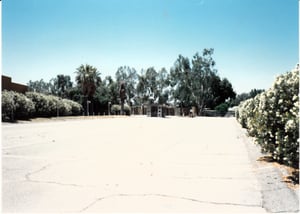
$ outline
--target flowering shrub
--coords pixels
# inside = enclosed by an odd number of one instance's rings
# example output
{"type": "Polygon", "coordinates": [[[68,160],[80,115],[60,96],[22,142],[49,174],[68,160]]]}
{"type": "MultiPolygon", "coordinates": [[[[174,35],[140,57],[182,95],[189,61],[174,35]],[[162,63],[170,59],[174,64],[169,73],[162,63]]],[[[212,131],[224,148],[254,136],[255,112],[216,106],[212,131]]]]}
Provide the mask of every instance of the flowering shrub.
{"type": "Polygon", "coordinates": [[[13,118],[13,114],[16,108],[14,100],[14,94],[7,91],[3,91],[2,94],[2,120],[4,121],[8,120],[12,120],[13,118]]]}
{"type": "MultiPolygon", "coordinates": [[[[116,104],[112,105],[111,109],[111,113],[115,115],[118,114],[118,116],[121,112],[121,106],[116,104]]],[[[128,104],[124,104],[124,111],[126,115],[130,115],[131,109],[129,105],[128,104]]]]}
{"type": "Polygon", "coordinates": [[[2,91],[2,120],[4,121],[8,120],[23,119],[27,119],[31,117],[46,117],[57,116],[58,113],[61,116],[76,115],[80,115],[82,111],[82,106],[78,103],[71,100],[66,99],[62,99],[58,97],[50,95],[40,94],[42,93],[30,92],[26,93],[26,95],[11,91],[2,91]]]}
{"type": "Polygon", "coordinates": [[[47,95],[35,92],[28,92],[27,91],[26,96],[32,99],[32,100],[35,104],[36,116],[47,116],[45,117],[53,116],[57,116],[58,113],[60,116],[79,115],[80,115],[82,111],[82,105],[74,101],[66,99],[64,99],[51,95],[47,95]]]}
{"type": "Polygon", "coordinates": [[[35,92],[27,92],[26,95],[28,98],[32,100],[35,105],[35,116],[43,116],[41,117],[53,116],[52,113],[52,107],[53,103],[51,101],[49,104],[49,100],[50,100],[47,95],[41,93],[35,92]]]}
{"type": "Polygon", "coordinates": [[[256,142],[261,146],[263,152],[271,153],[274,159],[285,164],[298,166],[299,160],[299,114],[298,116],[299,108],[299,70],[294,70],[278,77],[269,90],[260,94],[253,98],[245,101],[240,104],[237,114],[237,118],[243,127],[248,129],[249,135],[250,135],[256,138],[256,142]]]}
{"type": "Polygon", "coordinates": [[[4,121],[18,119],[27,119],[31,116],[35,109],[34,103],[23,94],[18,93],[11,91],[6,91],[6,90],[2,92],[2,120],[4,121]]]}

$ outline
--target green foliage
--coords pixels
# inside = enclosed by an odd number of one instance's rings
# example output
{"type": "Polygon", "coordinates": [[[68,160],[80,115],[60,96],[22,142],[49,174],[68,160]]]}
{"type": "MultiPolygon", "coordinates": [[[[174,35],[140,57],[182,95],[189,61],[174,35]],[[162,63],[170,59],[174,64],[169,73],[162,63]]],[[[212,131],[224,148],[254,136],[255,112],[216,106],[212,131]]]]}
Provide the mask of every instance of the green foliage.
{"type": "Polygon", "coordinates": [[[14,100],[14,94],[9,91],[5,91],[7,90],[3,91],[2,92],[2,120],[4,121],[8,120],[12,120],[13,119],[13,115],[15,111],[16,108],[14,100]]]}
{"type": "Polygon", "coordinates": [[[289,165],[298,166],[299,160],[299,82],[299,70],[294,70],[278,77],[271,88],[269,90],[258,95],[241,103],[238,111],[237,118],[243,127],[247,128],[250,135],[255,137],[257,142],[261,145],[262,151],[272,154],[273,158],[278,161],[289,165]]]}
{"type": "Polygon", "coordinates": [[[135,85],[136,87],[137,78],[138,78],[136,70],[127,66],[123,66],[119,67],[115,75],[117,84],[120,85],[121,81],[125,83],[126,95],[128,97],[127,101],[131,103],[135,103],[136,89],[135,85]]]}
{"type": "Polygon", "coordinates": [[[262,89],[253,89],[248,93],[242,93],[238,95],[237,95],[235,99],[231,101],[231,106],[238,106],[241,102],[251,98],[253,98],[257,95],[265,91],[262,89]]]}
{"type": "MultiPolygon", "coordinates": [[[[154,103],[163,105],[173,103],[177,106],[184,107],[189,107],[196,106],[200,112],[205,108],[209,108],[213,109],[220,104],[235,96],[231,83],[225,78],[221,79],[217,74],[217,70],[214,68],[215,62],[212,57],[214,49],[204,49],[201,55],[196,53],[191,61],[186,57],[179,55],[172,68],[168,71],[164,68],[156,71],[154,67],[150,67],[146,70],[142,69],[139,74],[134,68],[127,66],[119,67],[115,74],[115,78],[108,76],[102,81],[98,69],[88,64],[79,66],[75,72],[75,80],[77,84],[72,84],[70,76],[61,74],[52,79],[47,83],[42,79],[38,81],[29,81],[28,85],[31,92],[39,92],[48,95],[50,94],[73,100],[83,105],[87,114],[87,100],[91,101],[89,108],[90,113],[100,114],[107,113],[109,103],[120,103],[120,82],[125,82],[125,86],[127,99],[127,103],[131,106],[154,103]]],[[[44,116],[48,115],[50,110],[50,115],[55,115],[57,111],[57,103],[56,99],[42,96],[43,95],[37,95],[32,97],[34,102],[36,102],[37,116],[44,116]]],[[[70,114],[66,103],[60,113],[65,114],[70,114]]]]}
{"type": "Polygon", "coordinates": [[[23,94],[17,93],[13,91],[6,91],[6,90],[2,92],[2,120],[5,121],[19,119],[28,119],[34,112],[35,108],[34,103],[23,94]]]}
{"type": "Polygon", "coordinates": [[[81,115],[81,114],[83,110],[82,105],[78,103],[71,100],[65,99],[62,100],[62,101],[64,104],[64,110],[67,114],[76,116],[77,115],[81,115]]]}
{"type": "Polygon", "coordinates": [[[79,103],[66,99],[62,99],[58,97],[51,95],[46,95],[41,93],[33,92],[27,92],[26,95],[11,91],[2,91],[2,121],[22,119],[28,119],[34,117],[50,117],[59,115],[62,116],[76,115],[80,115],[82,111],[82,107],[79,103]]]}
{"type": "Polygon", "coordinates": [[[37,92],[45,94],[50,94],[53,87],[54,86],[50,83],[46,82],[42,79],[41,80],[33,81],[30,80],[28,84],[27,83],[29,90],[30,91],[37,92]]]}
{"type": "Polygon", "coordinates": [[[15,118],[22,119],[27,119],[30,117],[31,117],[35,110],[35,106],[33,102],[23,94],[15,92],[14,100],[15,102],[16,107],[15,114],[15,118]]]}
{"type": "Polygon", "coordinates": [[[41,93],[35,92],[27,92],[26,95],[28,98],[32,100],[35,106],[35,112],[34,116],[41,117],[45,117],[54,116],[53,113],[53,108],[54,110],[53,103],[54,102],[51,102],[47,95],[41,93]]]}
{"type": "MultiPolygon", "coordinates": [[[[111,113],[114,115],[119,115],[121,111],[121,106],[116,104],[115,104],[111,106],[111,113]]],[[[126,115],[130,115],[131,111],[131,109],[129,105],[125,104],[124,105],[124,110],[126,115]]]]}
{"type": "Polygon", "coordinates": [[[175,62],[173,67],[170,72],[170,82],[171,90],[173,97],[174,101],[178,103],[182,107],[186,107],[197,106],[201,114],[204,108],[214,108],[218,105],[226,101],[226,99],[235,97],[235,93],[230,82],[226,78],[222,79],[217,75],[217,70],[213,67],[215,66],[215,62],[212,57],[214,49],[204,49],[201,56],[199,53],[196,53],[191,61],[186,57],[179,55],[179,57],[175,62]]]}
{"type": "Polygon", "coordinates": [[[222,116],[224,116],[228,111],[229,106],[228,103],[224,102],[225,103],[222,103],[219,105],[215,107],[215,110],[222,116]]]}
{"type": "Polygon", "coordinates": [[[92,98],[95,92],[101,81],[100,74],[96,68],[90,65],[86,64],[87,65],[82,65],[76,69],[76,76],[75,78],[78,85],[79,86],[81,87],[83,95],[86,96],[88,96],[90,100],[92,98]]]}
{"type": "Polygon", "coordinates": [[[60,75],[56,75],[58,76],[50,81],[52,81],[51,87],[52,85],[51,93],[57,96],[66,98],[68,94],[69,90],[71,90],[73,84],[69,75],[65,75],[61,74],[60,75]]]}

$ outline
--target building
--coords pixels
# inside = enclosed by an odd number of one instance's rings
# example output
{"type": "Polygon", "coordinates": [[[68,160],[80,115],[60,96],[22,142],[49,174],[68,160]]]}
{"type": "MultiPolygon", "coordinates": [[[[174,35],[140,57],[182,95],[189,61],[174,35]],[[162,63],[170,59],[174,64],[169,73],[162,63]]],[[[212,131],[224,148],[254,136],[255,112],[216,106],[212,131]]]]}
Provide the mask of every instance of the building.
{"type": "Polygon", "coordinates": [[[24,93],[28,91],[28,86],[12,82],[12,81],[11,77],[6,76],[2,75],[2,92],[3,90],[14,91],[20,93],[24,93]]]}

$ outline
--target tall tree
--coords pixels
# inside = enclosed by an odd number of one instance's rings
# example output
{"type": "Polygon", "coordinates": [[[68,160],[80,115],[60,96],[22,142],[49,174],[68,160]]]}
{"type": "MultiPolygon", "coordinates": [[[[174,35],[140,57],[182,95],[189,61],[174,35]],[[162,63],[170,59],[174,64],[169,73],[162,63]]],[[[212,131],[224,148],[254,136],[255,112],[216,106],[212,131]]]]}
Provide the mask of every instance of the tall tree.
{"type": "Polygon", "coordinates": [[[125,87],[126,91],[127,99],[130,105],[131,104],[136,104],[136,90],[137,78],[137,73],[135,69],[127,66],[123,66],[119,67],[115,75],[117,83],[120,84],[121,82],[125,83],[125,87]]]}
{"type": "Polygon", "coordinates": [[[141,74],[138,75],[138,81],[136,89],[137,97],[138,104],[143,104],[147,102],[149,97],[148,96],[147,90],[148,85],[147,84],[147,80],[146,76],[144,72],[142,69],[141,74]]]}
{"type": "Polygon", "coordinates": [[[169,92],[168,87],[170,83],[169,78],[169,76],[167,70],[164,68],[163,68],[158,72],[157,79],[157,93],[156,97],[158,97],[158,101],[157,99],[158,104],[166,104],[169,98],[169,92]]]}
{"type": "Polygon", "coordinates": [[[75,79],[79,87],[81,87],[82,92],[84,97],[84,101],[83,105],[85,109],[87,114],[94,112],[93,99],[93,98],[94,93],[95,95],[96,89],[100,84],[101,83],[100,72],[98,72],[97,68],[94,67],[90,65],[86,64],[87,65],[82,65],[76,69],[75,74],[76,72],[76,76],[75,79]],[[89,105],[89,102],[91,102],[91,105],[89,105]],[[91,108],[88,107],[90,106],[91,108]]]}
{"type": "Polygon", "coordinates": [[[100,72],[98,72],[97,68],[87,64],[85,65],[82,64],[81,66],[76,69],[76,75],[75,79],[78,85],[82,88],[82,92],[84,96],[88,97],[90,99],[92,98],[96,90],[97,86],[99,86],[101,81],[100,72]]]}
{"type": "Polygon", "coordinates": [[[107,76],[105,79],[105,84],[108,90],[108,101],[112,103],[110,104],[119,104],[119,86],[117,82],[113,80],[114,79],[110,76],[107,76]]]}
{"type": "Polygon", "coordinates": [[[59,75],[57,75],[57,77],[53,79],[52,78],[53,86],[52,93],[58,96],[63,97],[67,97],[67,91],[71,89],[73,84],[69,75],[65,75],[61,74],[59,75]]]}
{"type": "Polygon", "coordinates": [[[157,84],[157,76],[158,74],[154,68],[155,67],[151,67],[146,70],[147,71],[142,70],[140,75],[138,75],[137,94],[140,104],[145,104],[149,102],[152,103],[154,103],[158,97],[157,84]]]}
{"type": "Polygon", "coordinates": [[[204,109],[207,105],[214,97],[212,86],[213,81],[217,72],[215,68],[214,70],[215,62],[212,57],[213,51],[215,50],[211,49],[204,49],[201,57],[197,52],[194,56],[192,62],[193,67],[192,68],[192,93],[193,99],[195,103],[198,107],[200,114],[202,113],[204,109]]]}
{"type": "Polygon", "coordinates": [[[51,82],[46,82],[42,79],[40,80],[34,81],[30,80],[27,84],[27,85],[29,89],[29,91],[32,91],[46,94],[50,94],[51,92],[51,87],[52,89],[51,82]]]}
{"type": "Polygon", "coordinates": [[[191,105],[192,99],[192,88],[191,82],[192,78],[191,73],[191,69],[190,62],[188,58],[181,55],[180,54],[178,58],[175,62],[173,67],[171,68],[170,73],[170,85],[172,88],[171,92],[172,94],[172,98],[174,99],[175,105],[179,104],[181,108],[182,107],[186,107],[191,105]]]}

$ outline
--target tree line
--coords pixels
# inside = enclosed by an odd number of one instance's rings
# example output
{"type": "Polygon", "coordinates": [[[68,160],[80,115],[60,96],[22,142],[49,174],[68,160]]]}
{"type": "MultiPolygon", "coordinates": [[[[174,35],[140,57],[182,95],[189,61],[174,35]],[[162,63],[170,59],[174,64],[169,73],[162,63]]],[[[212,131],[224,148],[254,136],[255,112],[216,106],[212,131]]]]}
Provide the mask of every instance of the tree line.
{"type": "Polygon", "coordinates": [[[213,49],[204,49],[201,54],[197,53],[193,56],[191,61],[188,57],[181,56],[180,54],[169,71],[165,68],[157,70],[153,67],[143,69],[139,72],[134,68],[127,66],[122,66],[117,69],[114,78],[109,75],[102,79],[100,71],[95,67],[91,65],[80,65],[75,72],[75,83],[72,82],[70,76],[61,74],[47,82],[42,79],[38,81],[28,81],[29,90],[58,96],[64,98],[70,99],[79,103],[84,107],[86,112],[89,104],[89,113],[102,114],[108,111],[109,105],[120,104],[120,99],[119,92],[121,83],[125,83],[126,97],[126,102],[128,106],[138,106],[152,104],[170,105],[182,108],[189,108],[193,106],[197,108],[199,115],[206,108],[214,109],[219,105],[225,103],[229,105],[234,102],[236,95],[231,83],[227,78],[221,78],[215,68],[215,62],[212,56],[214,51],[213,49]]]}

